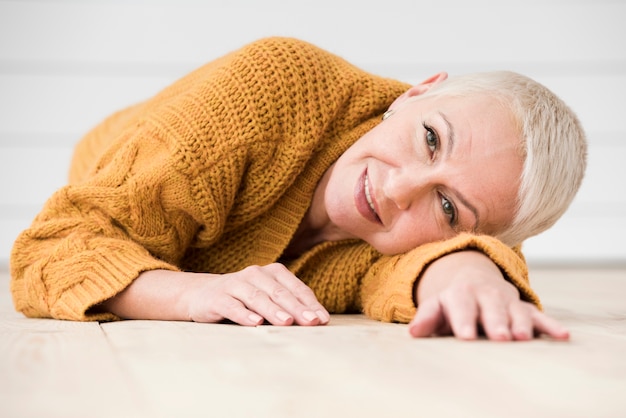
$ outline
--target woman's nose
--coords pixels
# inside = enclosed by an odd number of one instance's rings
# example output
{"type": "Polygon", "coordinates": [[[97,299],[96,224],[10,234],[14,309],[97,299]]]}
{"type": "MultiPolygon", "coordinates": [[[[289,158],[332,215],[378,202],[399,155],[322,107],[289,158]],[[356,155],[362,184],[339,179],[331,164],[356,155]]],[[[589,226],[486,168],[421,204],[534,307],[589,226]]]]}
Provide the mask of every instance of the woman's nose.
{"type": "Polygon", "coordinates": [[[426,189],[427,184],[429,180],[425,176],[418,173],[413,169],[404,167],[402,168],[396,168],[389,171],[384,186],[383,191],[386,197],[396,205],[399,210],[408,210],[412,205],[426,189]]]}

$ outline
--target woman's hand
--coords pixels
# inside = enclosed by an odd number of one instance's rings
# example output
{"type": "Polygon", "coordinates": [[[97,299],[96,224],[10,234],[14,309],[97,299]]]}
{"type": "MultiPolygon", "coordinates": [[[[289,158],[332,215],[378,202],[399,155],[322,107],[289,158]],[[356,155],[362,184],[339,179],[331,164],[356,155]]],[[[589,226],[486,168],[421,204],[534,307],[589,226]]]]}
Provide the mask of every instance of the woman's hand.
{"type": "Polygon", "coordinates": [[[466,340],[476,339],[481,329],[489,339],[501,341],[532,339],[535,333],[544,333],[553,338],[565,340],[569,338],[569,333],[557,321],[538,310],[533,304],[520,300],[518,291],[512,284],[505,280],[497,266],[485,255],[476,251],[464,251],[445,256],[431,264],[424,272],[417,288],[418,311],[409,325],[409,331],[413,337],[427,337],[433,335],[454,335],[458,338],[466,340]]]}
{"type": "Polygon", "coordinates": [[[327,311],[317,300],[312,290],[297,278],[283,264],[275,263],[264,266],[251,266],[238,272],[210,277],[202,281],[197,288],[188,294],[189,318],[196,322],[216,322],[227,319],[239,324],[252,326],[259,325],[265,320],[274,325],[290,325],[294,323],[301,325],[322,325],[328,323],[330,317],[327,311]]]}
{"type": "Polygon", "coordinates": [[[98,307],[126,319],[142,319],[183,320],[201,322],[219,322],[226,319],[242,325],[253,326],[262,324],[265,320],[274,325],[323,325],[329,322],[330,317],[327,311],[317,300],[312,290],[296,277],[282,264],[275,263],[264,266],[252,266],[237,272],[226,274],[220,274],[177,272],[165,270],[155,270],[143,272],[124,291],[104,302],[98,307]]]}

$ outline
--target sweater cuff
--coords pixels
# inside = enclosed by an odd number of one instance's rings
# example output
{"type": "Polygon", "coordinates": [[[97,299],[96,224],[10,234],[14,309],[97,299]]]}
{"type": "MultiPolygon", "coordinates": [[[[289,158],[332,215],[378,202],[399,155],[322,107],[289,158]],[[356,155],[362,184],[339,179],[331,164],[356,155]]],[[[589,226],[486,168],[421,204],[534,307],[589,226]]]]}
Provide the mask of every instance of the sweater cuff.
{"type": "Polygon", "coordinates": [[[474,249],[480,251],[489,257],[500,269],[505,279],[515,286],[520,293],[521,300],[534,304],[539,310],[543,309],[540,299],[531,287],[529,281],[528,268],[525,260],[518,247],[515,249],[508,247],[496,238],[485,235],[476,236],[467,234],[468,242],[466,249],[474,249]]]}
{"type": "Polygon", "coordinates": [[[178,270],[175,266],[152,257],[148,252],[125,248],[113,253],[108,251],[105,256],[101,254],[95,257],[90,257],[93,261],[73,264],[66,273],[66,277],[77,275],[83,276],[81,280],[76,280],[74,285],[64,291],[57,300],[50,304],[50,314],[55,318],[79,321],[106,321],[117,320],[121,319],[113,314],[94,310],[90,312],[90,309],[121,292],[135,280],[142,272],[155,269],[178,270]]]}
{"type": "Polygon", "coordinates": [[[512,283],[519,290],[521,299],[532,303],[541,309],[540,300],[529,285],[527,267],[523,258],[510,248],[497,239],[489,236],[481,235],[461,234],[451,239],[424,245],[402,255],[382,258],[372,268],[368,275],[372,275],[364,282],[363,294],[368,295],[363,301],[363,309],[368,316],[382,321],[408,323],[415,315],[417,308],[414,301],[414,289],[423,271],[427,268],[429,264],[444,256],[455,252],[467,250],[475,250],[480,251],[489,257],[501,270],[506,280],[512,283]]]}

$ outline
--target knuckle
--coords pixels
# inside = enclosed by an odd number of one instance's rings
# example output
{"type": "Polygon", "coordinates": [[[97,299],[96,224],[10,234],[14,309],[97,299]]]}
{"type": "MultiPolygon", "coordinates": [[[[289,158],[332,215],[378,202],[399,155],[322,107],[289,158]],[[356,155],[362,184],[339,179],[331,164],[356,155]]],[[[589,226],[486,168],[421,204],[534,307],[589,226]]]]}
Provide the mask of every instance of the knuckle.
{"type": "Polygon", "coordinates": [[[288,270],[285,265],[284,265],[281,263],[272,263],[266,266],[268,269],[272,269],[274,271],[283,272],[288,270]]]}
{"type": "Polygon", "coordinates": [[[263,299],[264,294],[263,293],[259,288],[255,287],[251,287],[247,293],[247,300],[253,302],[253,301],[257,301],[263,299]]]}
{"type": "Polygon", "coordinates": [[[315,294],[314,293],[309,287],[302,283],[298,284],[294,290],[294,295],[300,299],[305,299],[315,298],[315,294]]]}
{"type": "Polygon", "coordinates": [[[262,273],[263,269],[261,266],[257,265],[251,265],[246,267],[241,271],[246,273],[246,278],[250,275],[254,276],[262,273]]]}
{"type": "Polygon", "coordinates": [[[271,298],[275,300],[283,299],[291,293],[285,288],[281,286],[277,286],[272,289],[271,298]]]}
{"type": "Polygon", "coordinates": [[[271,263],[259,268],[263,269],[264,270],[268,273],[272,275],[279,274],[286,270],[286,267],[279,263],[271,263]]]}
{"type": "Polygon", "coordinates": [[[280,275],[290,271],[282,264],[278,263],[271,263],[263,266],[259,265],[252,265],[245,267],[242,271],[246,273],[246,277],[253,277],[261,275],[270,276],[274,277],[280,275]]]}

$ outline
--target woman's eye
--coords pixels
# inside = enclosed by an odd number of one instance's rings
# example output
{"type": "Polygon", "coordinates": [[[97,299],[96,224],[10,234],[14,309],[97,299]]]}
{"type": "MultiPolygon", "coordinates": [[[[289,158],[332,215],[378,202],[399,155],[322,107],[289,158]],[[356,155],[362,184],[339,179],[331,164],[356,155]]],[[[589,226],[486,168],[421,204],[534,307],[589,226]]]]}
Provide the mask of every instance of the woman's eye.
{"type": "Polygon", "coordinates": [[[449,219],[450,225],[454,225],[456,221],[456,211],[454,206],[449,200],[442,196],[441,195],[441,200],[442,208],[444,213],[449,219]]]}
{"type": "Polygon", "coordinates": [[[439,142],[437,135],[433,129],[428,126],[424,124],[424,127],[426,131],[426,137],[425,135],[426,143],[427,145],[431,152],[431,153],[435,153],[436,152],[438,148],[439,142]]]}

